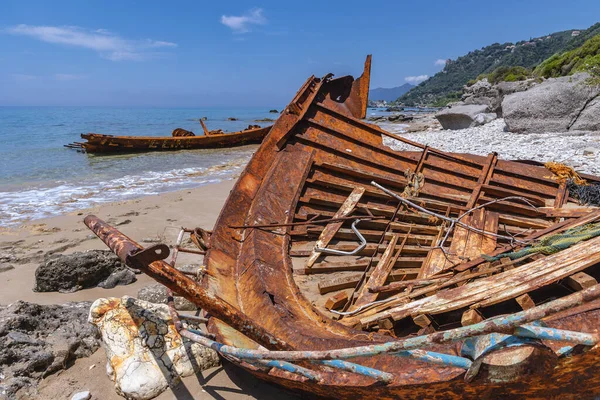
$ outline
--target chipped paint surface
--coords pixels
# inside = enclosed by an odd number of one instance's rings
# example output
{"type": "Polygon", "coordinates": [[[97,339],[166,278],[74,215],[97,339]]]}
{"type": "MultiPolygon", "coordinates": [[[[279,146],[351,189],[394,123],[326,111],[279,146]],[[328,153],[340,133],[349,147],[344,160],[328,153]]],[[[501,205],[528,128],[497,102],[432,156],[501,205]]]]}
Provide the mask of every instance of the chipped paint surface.
{"type": "Polygon", "coordinates": [[[110,365],[110,378],[114,381],[117,392],[129,398],[140,399],[154,398],[169,386],[177,382],[180,377],[184,377],[219,364],[219,358],[215,352],[203,346],[183,340],[174,327],[167,306],[146,302],[125,296],[121,298],[102,298],[95,301],[90,310],[89,321],[97,326],[101,332],[103,345],[110,365]]]}

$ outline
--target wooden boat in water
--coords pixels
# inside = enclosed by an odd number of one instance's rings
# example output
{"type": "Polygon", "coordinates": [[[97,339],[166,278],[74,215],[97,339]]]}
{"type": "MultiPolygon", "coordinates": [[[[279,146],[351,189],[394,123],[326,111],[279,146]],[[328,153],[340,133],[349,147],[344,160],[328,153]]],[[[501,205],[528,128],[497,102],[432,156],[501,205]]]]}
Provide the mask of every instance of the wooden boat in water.
{"type": "MultiPolygon", "coordinates": [[[[85,223],[120,257],[207,311],[209,335],[185,327],[185,317],[172,313],[181,335],[216,349],[229,361],[265,380],[293,389],[330,398],[425,399],[570,398],[592,398],[600,394],[598,332],[600,319],[600,208],[578,204],[569,191],[567,182],[557,170],[518,161],[504,161],[495,153],[485,156],[444,152],[397,136],[359,120],[365,116],[370,66],[370,57],[360,78],[309,78],[280,117],[236,183],[211,233],[197,228],[190,235],[200,249],[190,250],[180,246],[181,235],[170,264],[164,261],[169,251],[165,244],[145,249],[96,217],[88,216],[85,223]],[[203,275],[196,281],[175,269],[176,253],[182,251],[205,254],[203,275]],[[391,150],[389,143],[411,148],[404,151],[391,150]]],[[[600,183],[598,177],[571,174],[592,184],[600,183]]]]}
{"type": "Polygon", "coordinates": [[[139,136],[117,136],[93,133],[81,134],[81,136],[87,142],[76,142],[65,146],[71,148],[83,150],[88,153],[125,153],[151,151],[158,151],[192,149],[203,149],[232,147],[250,144],[259,144],[270,130],[271,126],[262,128],[257,125],[251,125],[246,129],[238,132],[226,133],[220,130],[209,132],[201,119],[200,121],[204,130],[204,135],[198,137],[192,132],[178,128],[174,130],[171,137],[139,136]]]}

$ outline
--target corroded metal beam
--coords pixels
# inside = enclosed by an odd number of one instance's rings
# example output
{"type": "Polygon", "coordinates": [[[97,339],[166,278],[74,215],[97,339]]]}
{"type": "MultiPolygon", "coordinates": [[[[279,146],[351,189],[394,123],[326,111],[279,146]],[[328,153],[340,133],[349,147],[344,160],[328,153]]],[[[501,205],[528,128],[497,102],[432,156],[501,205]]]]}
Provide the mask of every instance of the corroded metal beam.
{"type": "MultiPolygon", "coordinates": [[[[270,343],[275,349],[289,349],[288,345],[262,328],[259,323],[250,319],[233,306],[219,297],[204,289],[196,282],[162,260],[149,263],[137,262],[132,267],[139,269],[157,281],[195,304],[209,313],[217,316],[222,320],[247,336],[262,343],[270,343]]],[[[85,225],[96,234],[124,263],[129,264],[134,260],[136,255],[144,251],[143,247],[110,225],[93,215],[88,215],[84,220],[85,225]]],[[[168,253],[162,256],[167,257],[168,253]]]]}

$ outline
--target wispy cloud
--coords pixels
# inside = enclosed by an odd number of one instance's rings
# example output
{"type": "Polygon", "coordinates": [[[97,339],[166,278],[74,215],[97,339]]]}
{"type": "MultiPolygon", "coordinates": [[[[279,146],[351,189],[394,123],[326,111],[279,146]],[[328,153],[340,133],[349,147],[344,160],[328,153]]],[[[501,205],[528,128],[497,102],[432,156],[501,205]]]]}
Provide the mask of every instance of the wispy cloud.
{"type": "Polygon", "coordinates": [[[267,19],[263,16],[263,10],[260,8],[255,8],[246,13],[242,15],[236,16],[231,16],[221,15],[221,23],[234,31],[234,33],[246,33],[251,31],[250,27],[253,25],[263,25],[267,23],[267,19]]]}
{"type": "Polygon", "coordinates": [[[29,81],[34,80],[38,78],[39,77],[34,75],[15,73],[17,74],[11,74],[11,76],[14,80],[19,81],[29,81]]]}
{"type": "Polygon", "coordinates": [[[434,63],[434,65],[439,66],[445,66],[447,62],[447,60],[445,59],[437,59],[434,63]]]}
{"type": "Polygon", "coordinates": [[[405,77],[405,81],[412,84],[417,84],[429,78],[429,76],[427,75],[420,75],[418,76],[409,76],[405,77]]]}
{"type": "Polygon", "coordinates": [[[56,80],[61,81],[67,81],[80,80],[85,78],[85,76],[84,75],[74,74],[55,74],[54,77],[56,80]]]}
{"type": "Polygon", "coordinates": [[[132,40],[126,39],[104,29],[88,30],[74,26],[36,26],[21,24],[9,28],[4,31],[10,34],[31,37],[44,42],[50,43],[84,48],[96,51],[102,57],[114,61],[123,61],[127,60],[136,61],[141,61],[161,55],[155,51],[158,49],[173,48],[178,46],[175,43],[148,39],[144,40],[132,40]]]}

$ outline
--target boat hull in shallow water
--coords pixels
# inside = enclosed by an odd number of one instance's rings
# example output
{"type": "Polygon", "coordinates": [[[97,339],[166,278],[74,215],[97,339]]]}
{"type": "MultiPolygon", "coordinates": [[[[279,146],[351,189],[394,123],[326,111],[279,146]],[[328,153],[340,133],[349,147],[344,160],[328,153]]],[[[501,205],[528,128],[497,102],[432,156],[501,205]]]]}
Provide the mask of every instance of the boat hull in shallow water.
{"type": "MultiPolygon", "coordinates": [[[[495,153],[486,157],[444,152],[396,137],[413,150],[395,152],[383,142],[395,136],[360,120],[365,115],[370,59],[361,78],[309,78],[282,114],[234,186],[211,234],[203,238],[205,272],[197,283],[164,262],[138,252],[138,246],[91,216],[85,222],[126,262],[133,255],[142,254],[137,267],[204,309],[209,316],[208,328],[218,342],[243,349],[282,350],[300,369],[275,367],[228,355],[222,345],[214,345],[228,360],[261,378],[291,389],[329,398],[353,398],[403,399],[592,398],[600,393],[598,334],[600,319],[600,258],[600,240],[596,237],[551,254],[536,253],[514,259],[500,255],[530,245],[534,240],[596,222],[600,217],[598,208],[578,206],[568,194],[567,185],[543,167],[499,159],[495,153]],[[345,292],[349,303],[342,319],[324,308],[328,296],[345,292]],[[316,361],[316,351],[337,359],[338,350],[352,355],[343,359],[354,364],[354,370],[316,361]],[[358,229],[367,244],[357,250],[358,236],[353,236],[350,224],[362,218],[358,229]],[[410,343],[419,351],[384,352],[391,347],[410,343]],[[315,246],[347,253],[314,256],[315,246]],[[390,282],[418,282],[402,289],[390,289],[390,282]],[[374,291],[374,284],[387,286],[388,293],[374,291]],[[479,255],[483,253],[501,258],[488,262],[479,255]],[[396,194],[397,198],[373,185],[373,181],[396,194]],[[367,354],[357,346],[370,346],[367,354]],[[470,229],[460,229],[459,219],[470,229]]],[[[584,176],[591,184],[600,182],[596,177],[584,176]]],[[[277,354],[264,352],[265,360],[277,354]]]]}
{"type": "Polygon", "coordinates": [[[199,136],[165,137],[157,137],[147,136],[143,137],[129,136],[116,136],[92,133],[82,134],[81,137],[87,141],[77,144],[88,153],[125,153],[155,151],[167,151],[193,149],[206,149],[232,147],[253,144],[259,144],[269,132],[272,127],[266,127],[262,128],[255,128],[232,133],[221,133],[199,136]]]}

